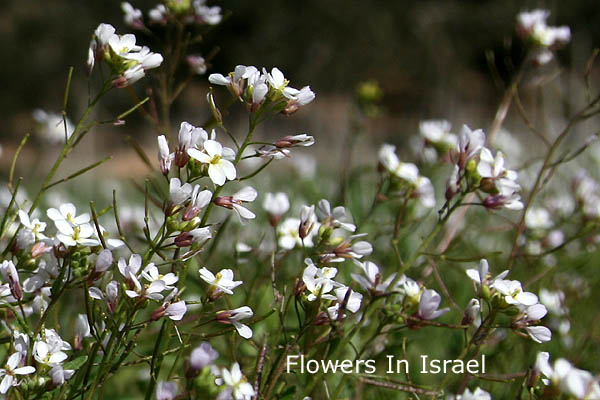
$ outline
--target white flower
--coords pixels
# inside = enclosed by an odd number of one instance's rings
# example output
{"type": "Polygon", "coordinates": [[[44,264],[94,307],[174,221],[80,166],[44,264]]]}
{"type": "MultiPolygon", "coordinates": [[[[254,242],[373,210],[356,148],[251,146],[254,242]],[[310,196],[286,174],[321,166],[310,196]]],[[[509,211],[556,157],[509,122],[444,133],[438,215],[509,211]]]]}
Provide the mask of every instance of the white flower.
{"type": "Polygon", "coordinates": [[[479,388],[476,388],[474,392],[472,392],[468,389],[465,390],[462,395],[456,396],[456,400],[492,400],[492,399],[491,395],[487,392],[483,390],[478,387],[479,388]]]}
{"type": "Polygon", "coordinates": [[[190,357],[189,363],[191,368],[196,371],[199,371],[208,366],[212,365],[214,361],[218,358],[219,354],[208,342],[203,342],[191,352],[190,357]]]}
{"type": "Polygon", "coordinates": [[[114,27],[110,24],[100,23],[94,33],[99,46],[103,46],[108,44],[110,38],[114,35],[116,31],[114,27]]]}
{"type": "Polygon", "coordinates": [[[16,300],[21,300],[22,296],[22,289],[18,273],[14,264],[11,260],[4,260],[0,266],[0,272],[6,281],[8,281],[10,292],[16,300]]]}
{"type": "Polygon", "coordinates": [[[221,186],[225,183],[226,179],[231,180],[236,179],[236,170],[233,163],[223,157],[223,148],[221,144],[213,140],[207,140],[204,144],[205,153],[197,149],[188,149],[188,155],[202,163],[208,164],[208,173],[211,180],[217,185],[221,186]]]}
{"type": "Polygon", "coordinates": [[[330,300],[336,300],[335,296],[329,294],[335,286],[343,286],[333,280],[337,273],[337,269],[326,267],[319,269],[308,259],[306,261],[308,265],[303,272],[302,279],[309,293],[307,297],[308,301],[313,301],[320,297],[320,298],[330,300]]]}
{"type": "Polygon", "coordinates": [[[177,396],[178,392],[178,388],[176,382],[170,381],[161,381],[157,383],[156,392],[156,400],[174,400],[177,396]]]}
{"type": "Polygon", "coordinates": [[[91,331],[87,316],[86,314],[78,314],[76,320],[75,324],[74,347],[77,350],[81,350],[83,338],[91,336],[91,331]]]}
{"type": "Polygon", "coordinates": [[[579,399],[600,399],[600,386],[596,378],[590,372],[576,368],[568,361],[562,358],[555,361],[553,368],[548,361],[550,356],[548,352],[540,352],[537,357],[535,365],[535,369],[539,371],[550,380],[547,383],[559,388],[562,393],[579,399]]]}
{"type": "Polygon", "coordinates": [[[516,183],[517,173],[512,170],[507,170],[504,166],[504,154],[499,150],[494,157],[491,151],[487,148],[483,147],[480,153],[480,159],[477,166],[477,170],[480,176],[485,179],[486,178],[499,186],[510,187],[514,191],[520,190],[520,186],[516,183]]]}
{"type": "Polygon", "coordinates": [[[205,23],[209,25],[215,25],[221,22],[222,18],[221,12],[221,8],[217,6],[209,7],[204,4],[206,2],[203,0],[194,0],[193,4],[195,16],[195,21],[198,23],[205,23]]]}
{"type": "Polygon", "coordinates": [[[109,249],[104,249],[97,255],[96,263],[94,268],[94,272],[98,274],[102,274],[108,270],[112,264],[113,260],[113,255],[109,249]]]}
{"type": "Polygon", "coordinates": [[[429,178],[421,176],[419,176],[415,182],[416,188],[414,194],[420,201],[421,205],[426,208],[433,208],[436,202],[434,188],[429,178]]]}
{"type": "Polygon", "coordinates": [[[141,66],[144,71],[158,67],[162,64],[163,58],[161,54],[151,52],[148,47],[144,46],[139,52],[131,53],[124,55],[123,58],[136,61],[140,64],[135,66],[141,66]]]}
{"type": "Polygon", "coordinates": [[[479,315],[480,310],[481,306],[479,299],[472,298],[465,309],[461,323],[461,324],[466,325],[470,325],[476,320],[479,315]]]}
{"type": "Polygon", "coordinates": [[[268,212],[271,219],[271,224],[276,225],[283,215],[288,211],[290,207],[290,203],[287,195],[282,192],[274,193],[267,193],[263,202],[263,208],[268,212]]]}
{"type": "Polygon", "coordinates": [[[52,380],[52,384],[56,386],[62,385],[65,381],[69,379],[74,375],[75,371],[73,370],[66,370],[60,365],[55,365],[48,373],[52,380]]]}
{"type": "Polygon", "coordinates": [[[148,15],[151,22],[154,23],[160,24],[164,24],[166,23],[168,11],[164,4],[157,4],[156,6],[148,11],[148,15]]]}
{"type": "Polygon", "coordinates": [[[242,281],[234,281],[234,274],[233,270],[229,269],[223,269],[215,275],[210,271],[204,267],[199,270],[201,278],[211,286],[211,290],[215,289],[227,294],[232,295],[233,293],[233,289],[242,284],[242,281]]]}
{"type": "Polygon", "coordinates": [[[174,321],[180,321],[183,317],[187,311],[187,307],[185,301],[182,300],[174,303],[168,303],[168,304],[165,310],[165,315],[169,318],[174,321]]]}
{"type": "Polygon", "coordinates": [[[498,279],[503,279],[509,272],[507,269],[498,275],[493,279],[490,279],[489,270],[489,265],[487,259],[481,259],[479,265],[479,269],[468,269],[464,272],[479,286],[485,285],[490,286],[498,279]]]}
{"type": "Polygon", "coordinates": [[[356,226],[353,224],[341,221],[346,219],[346,209],[342,206],[335,207],[332,212],[329,200],[323,199],[318,202],[316,213],[318,215],[322,225],[326,225],[335,228],[340,228],[345,230],[349,232],[353,232],[356,230],[356,226]]]}
{"type": "Polygon", "coordinates": [[[202,227],[200,228],[196,228],[192,230],[187,232],[183,232],[175,238],[174,243],[179,247],[187,247],[191,246],[196,243],[202,244],[208,240],[212,237],[209,227],[202,227]]]}
{"type": "Polygon", "coordinates": [[[51,208],[47,210],[47,216],[55,222],[60,221],[65,221],[74,226],[85,224],[90,222],[90,215],[86,213],[77,216],[77,211],[75,205],[71,203],[67,203],[61,205],[59,209],[51,208]]]}
{"type": "Polygon", "coordinates": [[[131,276],[132,285],[134,290],[126,290],[125,293],[128,297],[132,298],[136,298],[138,297],[151,299],[157,301],[163,300],[164,296],[160,293],[167,289],[165,282],[161,280],[156,280],[151,282],[150,285],[146,285],[142,286],[137,277],[131,276]]]}
{"type": "Polygon", "coordinates": [[[21,353],[18,352],[14,353],[8,358],[7,363],[4,369],[0,369],[0,377],[4,377],[3,378],[0,384],[0,394],[6,394],[11,387],[18,385],[15,375],[26,375],[34,373],[36,370],[34,367],[30,366],[19,367],[22,359],[21,353]]]}
{"type": "Polygon", "coordinates": [[[499,209],[503,207],[510,210],[517,211],[523,209],[524,206],[520,199],[520,196],[516,193],[509,194],[500,194],[487,196],[484,200],[482,204],[487,208],[492,209],[499,209]]]}
{"type": "Polygon", "coordinates": [[[547,229],[551,228],[553,224],[550,213],[547,209],[540,207],[530,207],[525,215],[525,223],[528,229],[547,229]]]}
{"type": "Polygon", "coordinates": [[[346,302],[345,309],[355,314],[360,308],[362,303],[362,294],[354,291],[348,287],[340,287],[336,289],[335,288],[334,292],[337,299],[337,305],[328,308],[331,319],[336,320],[338,317],[339,308],[346,298],[348,296],[348,298],[346,302]],[[351,291],[350,292],[349,296],[347,291],[351,291]]]}
{"type": "MultiPolygon", "coordinates": [[[[201,127],[196,127],[185,121],[180,124],[180,129],[178,135],[179,148],[182,152],[187,153],[187,149],[194,148],[202,148],[205,141],[209,139],[209,133],[201,127]]],[[[214,140],[215,132],[213,131],[210,138],[214,140]]]]}
{"type": "Polygon", "coordinates": [[[564,315],[569,311],[564,305],[565,293],[559,290],[555,291],[551,291],[547,289],[543,288],[540,289],[539,298],[541,303],[544,304],[551,313],[560,316],[564,315]]]}
{"type": "MultiPolygon", "coordinates": [[[[366,290],[373,292],[380,295],[385,293],[388,289],[391,282],[395,279],[396,273],[391,274],[388,278],[384,280],[379,271],[379,267],[375,263],[368,261],[363,263],[355,260],[355,264],[361,268],[365,276],[352,273],[351,276],[362,287],[366,290]]],[[[405,278],[402,276],[396,284],[395,287],[403,284],[405,278]]]]}
{"type": "Polygon", "coordinates": [[[135,35],[131,34],[119,35],[114,34],[109,37],[108,42],[111,49],[119,56],[123,57],[128,55],[132,52],[136,52],[141,50],[141,46],[136,45],[136,39],[135,35]]]}
{"type": "Polygon", "coordinates": [[[482,149],[485,142],[485,133],[480,129],[473,131],[466,125],[463,124],[456,149],[458,156],[457,164],[461,170],[466,166],[467,162],[477,156],[482,149]]]}
{"type": "Polygon", "coordinates": [[[400,162],[395,152],[395,146],[388,144],[383,144],[380,148],[378,152],[378,160],[388,171],[392,171],[396,169],[400,162]]]}
{"type": "Polygon", "coordinates": [[[124,21],[126,25],[134,29],[138,29],[143,27],[143,18],[142,11],[133,7],[129,2],[121,2],[121,8],[124,13],[124,21]]]}
{"type": "Polygon", "coordinates": [[[232,72],[226,77],[221,74],[216,74],[214,73],[209,76],[209,82],[213,84],[226,86],[231,92],[235,97],[240,97],[243,93],[245,84],[244,80],[251,76],[253,76],[257,70],[256,67],[251,66],[237,65],[234,70],[234,72],[232,72]]]}
{"type": "Polygon", "coordinates": [[[534,325],[547,314],[547,310],[545,306],[541,304],[535,304],[526,308],[524,316],[519,320],[514,323],[514,326],[524,328],[531,339],[538,343],[546,342],[551,340],[552,336],[551,330],[544,326],[538,326],[534,325]]]}
{"type": "Polygon", "coordinates": [[[173,289],[172,285],[173,285],[178,281],[178,277],[174,273],[170,272],[164,275],[160,273],[158,269],[153,263],[149,263],[141,272],[141,276],[149,282],[153,282],[159,280],[163,281],[165,284],[165,290],[169,290],[173,289]]]}
{"type": "Polygon", "coordinates": [[[243,202],[251,202],[255,200],[258,195],[257,191],[252,187],[248,186],[243,188],[231,196],[225,196],[217,197],[213,202],[218,205],[225,208],[232,209],[238,217],[241,223],[245,225],[249,219],[253,219],[256,217],[254,213],[242,206],[243,202]]]}
{"type": "Polygon", "coordinates": [[[252,386],[246,379],[242,374],[239,364],[237,362],[232,365],[231,371],[226,369],[222,369],[221,374],[223,383],[228,386],[228,389],[231,390],[231,395],[234,399],[239,400],[250,400],[255,394],[254,390],[252,386]]]}
{"type": "Polygon", "coordinates": [[[310,86],[304,86],[299,90],[289,87],[283,92],[285,97],[292,101],[285,107],[290,107],[292,104],[296,106],[303,106],[311,102],[316,98],[315,93],[311,90],[310,86]]]}
{"type": "Polygon", "coordinates": [[[530,292],[524,292],[519,281],[515,280],[508,280],[496,279],[491,287],[495,288],[498,292],[502,294],[507,304],[530,306],[536,304],[538,301],[538,297],[534,294],[530,292]]]}
{"type": "Polygon", "coordinates": [[[427,320],[433,320],[446,313],[451,310],[448,308],[438,309],[441,302],[441,297],[436,291],[431,289],[426,289],[421,295],[417,316],[422,319],[427,320]]]}
{"type": "Polygon", "coordinates": [[[549,49],[555,49],[569,42],[571,38],[570,28],[566,26],[555,27],[546,25],[546,21],[550,13],[548,10],[536,9],[536,10],[521,12],[517,17],[517,32],[522,38],[531,40],[536,47],[533,53],[537,62],[543,64],[549,62],[553,57],[552,53],[549,49]]]}
{"type": "Polygon", "coordinates": [[[189,65],[192,72],[196,74],[201,75],[205,74],[207,70],[207,65],[205,60],[202,56],[198,55],[188,55],[185,59],[186,63],[189,65]]]}
{"type": "Polygon", "coordinates": [[[39,290],[47,283],[51,280],[57,277],[59,274],[58,261],[53,257],[48,261],[41,259],[38,267],[30,277],[24,280],[23,285],[23,290],[27,293],[33,293],[39,290]]]}
{"type": "Polygon", "coordinates": [[[303,205],[301,209],[300,220],[299,235],[302,240],[309,236],[317,224],[316,220],[315,209],[314,205],[309,206],[303,205]]]}
{"type": "Polygon", "coordinates": [[[168,143],[164,134],[157,137],[158,143],[158,157],[160,165],[161,171],[165,176],[169,173],[171,166],[172,162],[175,157],[175,153],[170,153],[168,143]]]}
{"type": "Polygon", "coordinates": [[[204,190],[200,191],[201,188],[200,185],[196,185],[193,190],[190,203],[186,209],[182,218],[185,222],[193,219],[198,216],[202,209],[207,206],[210,202],[213,194],[208,190],[204,190]]]}
{"type": "Polygon", "coordinates": [[[315,141],[313,136],[306,134],[299,134],[297,135],[289,135],[277,140],[274,144],[277,148],[281,149],[300,146],[304,147],[308,147],[313,145],[315,141]]]}
{"type": "Polygon", "coordinates": [[[239,321],[249,318],[253,316],[253,312],[251,308],[247,306],[243,306],[232,310],[228,310],[222,311],[217,312],[216,317],[217,321],[222,323],[229,324],[233,324],[235,328],[241,337],[248,339],[252,337],[253,333],[251,328],[244,324],[239,321]]]}
{"type": "Polygon", "coordinates": [[[188,183],[182,185],[180,180],[177,178],[171,178],[169,187],[170,197],[171,202],[175,205],[183,205],[190,197],[193,191],[193,186],[188,183]]]}
{"type": "Polygon", "coordinates": [[[66,246],[70,247],[79,245],[84,246],[98,246],[100,243],[97,239],[91,238],[96,232],[94,228],[90,224],[72,225],[64,220],[59,220],[54,222],[59,232],[55,237],[66,246]]]}
{"type": "Polygon", "coordinates": [[[426,121],[420,121],[419,126],[420,134],[428,141],[435,144],[440,144],[449,148],[456,146],[458,141],[457,136],[450,132],[451,126],[450,122],[445,120],[428,120],[426,121]]]}
{"type": "Polygon", "coordinates": [[[107,309],[111,315],[115,310],[117,305],[119,284],[115,281],[110,281],[106,286],[106,298],[100,289],[94,286],[93,286],[88,289],[88,293],[91,298],[99,300],[106,301],[107,309]]]}
{"type": "Polygon", "coordinates": [[[129,259],[128,264],[125,259],[121,257],[118,261],[118,269],[122,276],[126,279],[130,279],[131,276],[136,277],[142,265],[142,257],[137,254],[132,254],[129,259]]]}
{"type": "Polygon", "coordinates": [[[404,294],[405,298],[415,303],[419,302],[421,295],[421,288],[419,284],[415,281],[409,278],[405,278],[402,286],[401,290],[404,294]]]}
{"type": "Polygon", "coordinates": [[[552,336],[551,331],[547,327],[543,326],[527,326],[526,330],[531,339],[538,343],[546,342],[551,340],[552,336]]]}
{"type": "Polygon", "coordinates": [[[51,366],[62,364],[63,361],[67,359],[67,354],[62,351],[62,347],[53,346],[48,343],[44,341],[40,340],[35,342],[33,348],[33,353],[35,360],[39,363],[51,366]]]}
{"type": "Polygon", "coordinates": [[[74,127],[72,123],[68,118],[64,119],[62,115],[57,113],[49,112],[39,109],[35,109],[32,113],[33,117],[39,125],[36,131],[41,137],[43,139],[53,144],[65,143],[65,135],[68,140],[74,131],[74,127]],[[66,129],[65,126],[65,120],[66,122],[66,129]]]}
{"type": "Polygon", "coordinates": [[[285,96],[293,96],[298,90],[291,88],[287,88],[289,81],[285,78],[283,74],[278,68],[274,67],[269,74],[264,71],[262,72],[267,74],[267,80],[272,89],[276,91],[281,92],[285,96]]]}
{"type": "Polygon", "coordinates": [[[305,247],[313,247],[313,238],[319,229],[313,229],[302,241],[300,234],[301,219],[296,218],[287,218],[277,225],[278,245],[285,250],[290,250],[297,246],[302,246],[303,242],[305,247]]]}

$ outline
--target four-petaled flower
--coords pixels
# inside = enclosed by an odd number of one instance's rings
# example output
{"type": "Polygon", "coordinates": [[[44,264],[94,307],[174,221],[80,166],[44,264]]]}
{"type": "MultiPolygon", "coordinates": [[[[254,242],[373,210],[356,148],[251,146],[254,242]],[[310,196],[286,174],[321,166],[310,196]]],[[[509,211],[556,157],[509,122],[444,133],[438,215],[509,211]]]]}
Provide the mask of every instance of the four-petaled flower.
{"type": "Polygon", "coordinates": [[[226,180],[232,180],[236,178],[236,170],[234,164],[230,161],[224,158],[224,151],[223,147],[219,142],[212,140],[206,140],[204,143],[204,152],[197,149],[193,148],[187,150],[189,156],[204,164],[208,164],[208,174],[211,180],[217,185],[222,186],[226,180]]]}
{"type": "Polygon", "coordinates": [[[17,352],[14,353],[8,358],[7,363],[4,369],[0,369],[0,376],[3,378],[0,384],[0,394],[6,394],[11,387],[17,385],[18,383],[15,375],[27,375],[35,372],[37,370],[31,366],[27,366],[19,367],[22,359],[21,353],[17,352]]]}

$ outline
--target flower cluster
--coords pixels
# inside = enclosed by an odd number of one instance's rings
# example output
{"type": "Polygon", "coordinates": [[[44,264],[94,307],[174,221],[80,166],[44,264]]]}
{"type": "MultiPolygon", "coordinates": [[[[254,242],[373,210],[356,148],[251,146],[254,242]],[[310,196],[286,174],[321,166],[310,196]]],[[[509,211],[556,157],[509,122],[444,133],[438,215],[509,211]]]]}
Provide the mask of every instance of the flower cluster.
{"type": "Polygon", "coordinates": [[[435,195],[433,186],[430,179],[419,174],[418,167],[414,164],[400,161],[396,154],[395,146],[388,144],[384,144],[379,150],[378,156],[380,165],[383,170],[387,172],[392,180],[392,184],[390,188],[390,195],[399,196],[407,199],[412,198],[416,199],[424,208],[431,208],[435,206],[435,195]]]}
{"type": "Polygon", "coordinates": [[[482,259],[478,269],[470,269],[466,270],[467,275],[471,278],[477,290],[478,296],[487,301],[491,301],[492,306],[505,313],[513,316],[511,324],[513,331],[519,334],[524,330],[529,337],[536,342],[540,343],[550,341],[553,333],[545,326],[538,325],[540,320],[547,314],[547,310],[545,306],[539,302],[538,296],[533,293],[524,291],[520,282],[516,280],[508,280],[504,279],[508,274],[508,270],[503,271],[502,273],[492,279],[489,273],[489,265],[486,259],[482,259]]]}
{"type": "Polygon", "coordinates": [[[184,1],[176,0],[168,0],[163,3],[159,3],[148,11],[148,15],[147,22],[144,21],[143,12],[132,5],[128,2],[121,2],[121,8],[124,14],[124,20],[125,24],[133,29],[141,30],[147,29],[147,25],[165,25],[174,20],[187,24],[200,25],[216,25],[220,23],[222,19],[221,7],[215,6],[207,6],[205,0],[184,1]]]}
{"type": "Polygon", "coordinates": [[[454,169],[447,184],[446,198],[449,202],[458,194],[464,194],[478,190],[485,195],[481,204],[489,209],[497,209],[504,208],[512,210],[519,210],[523,208],[519,193],[521,186],[516,182],[517,172],[505,168],[504,154],[499,151],[494,155],[492,151],[484,146],[485,142],[485,133],[480,129],[473,131],[468,126],[464,125],[459,136],[458,142],[453,154],[454,169]]]}
{"type": "Polygon", "coordinates": [[[516,30],[518,35],[524,39],[528,40],[535,46],[534,53],[536,61],[540,64],[547,64],[553,57],[552,50],[559,48],[570,41],[571,35],[570,28],[566,26],[555,27],[547,25],[546,21],[550,14],[550,11],[542,9],[536,9],[531,11],[525,11],[518,14],[516,30]]]}
{"type": "Polygon", "coordinates": [[[546,390],[551,396],[561,393],[576,399],[600,399],[600,384],[597,379],[588,371],[576,368],[568,361],[562,358],[556,360],[553,367],[549,362],[550,356],[548,352],[540,352],[537,357],[534,368],[537,374],[543,376],[542,381],[544,385],[549,386],[546,390]],[[554,388],[558,390],[558,393],[554,390],[554,388]]]}
{"type": "Polygon", "coordinates": [[[109,67],[113,78],[113,85],[118,88],[126,87],[143,78],[148,70],[159,67],[164,59],[161,54],[151,52],[149,48],[145,46],[140,46],[136,44],[136,38],[134,34],[117,35],[115,29],[112,25],[101,23],[95,31],[89,47],[87,65],[88,74],[91,74],[92,70],[97,62],[105,61],[109,67]]]}
{"type": "Polygon", "coordinates": [[[300,107],[308,104],[314,100],[315,95],[308,85],[298,89],[288,86],[289,82],[281,71],[275,67],[269,72],[264,68],[260,70],[253,66],[237,65],[234,70],[226,76],[217,73],[209,75],[209,82],[216,85],[226,86],[234,97],[245,103],[250,111],[257,112],[270,106],[272,110],[288,115],[292,114],[297,111],[300,107]]]}

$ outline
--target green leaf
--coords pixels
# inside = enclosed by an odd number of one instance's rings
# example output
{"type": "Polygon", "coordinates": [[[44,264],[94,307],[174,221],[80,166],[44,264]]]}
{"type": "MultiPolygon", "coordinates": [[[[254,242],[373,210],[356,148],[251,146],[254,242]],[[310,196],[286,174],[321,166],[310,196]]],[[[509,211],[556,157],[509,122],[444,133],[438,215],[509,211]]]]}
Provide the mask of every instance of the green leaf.
{"type": "Polygon", "coordinates": [[[65,363],[64,363],[63,367],[66,371],[68,369],[77,370],[87,363],[87,359],[88,361],[88,356],[84,355],[72,360],[65,363]]]}

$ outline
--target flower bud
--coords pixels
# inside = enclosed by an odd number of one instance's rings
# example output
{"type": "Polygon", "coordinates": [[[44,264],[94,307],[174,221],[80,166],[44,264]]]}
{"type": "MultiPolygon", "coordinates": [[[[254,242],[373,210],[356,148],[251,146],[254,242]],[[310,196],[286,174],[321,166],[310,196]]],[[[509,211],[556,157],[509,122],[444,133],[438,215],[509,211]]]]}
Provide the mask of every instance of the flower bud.
{"type": "Polygon", "coordinates": [[[47,245],[43,242],[38,242],[32,247],[31,251],[31,255],[33,258],[37,258],[41,256],[43,254],[51,251],[52,247],[47,245]]]}
{"type": "Polygon", "coordinates": [[[167,306],[166,304],[163,304],[153,312],[151,317],[152,321],[156,321],[163,317],[165,314],[167,306]]]}
{"type": "Polygon", "coordinates": [[[481,294],[482,298],[489,301],[490,299],[490,289],[487,285],[483,284],[481,288],[481,294]]]}
{"type": "Polygon", "coordinates": [[[296,278],[296,279],[293,290],[295,297],[299,297],[302,296],[302,295],[306,289],[306,286],[303,280],[298,278],[296,278]]]}
{"type": "Polygon", "coordinates": [[[233,208],[234,200],[232,196],[219,196],[214,199],[213,202],[217,205],[224,208],[231,209],[233,208]]]}
{"type": "Polygon", "coordinates": [[[471,300],[468,305],[464,312],[462,321],[461,322],[462,325],[472,325],[480,311],[480,303],[478,299],[471,299],[471,300]]]}
{"type": "Polygon", "coordinates": [[[220,111],[216,105],[211,88],[208,93],[207,96],[207,100],[209,104],[213,117],[218,124],[221,125],[223,121],[221,112],[220,111]]]}
{"type": "Polygon", "coordinates": [[[178,147],[175,153],[174,163],[180,168],[184,168],[189,161],[190,160],[190,156],[188,155],[186,150],[178,147]]]}

